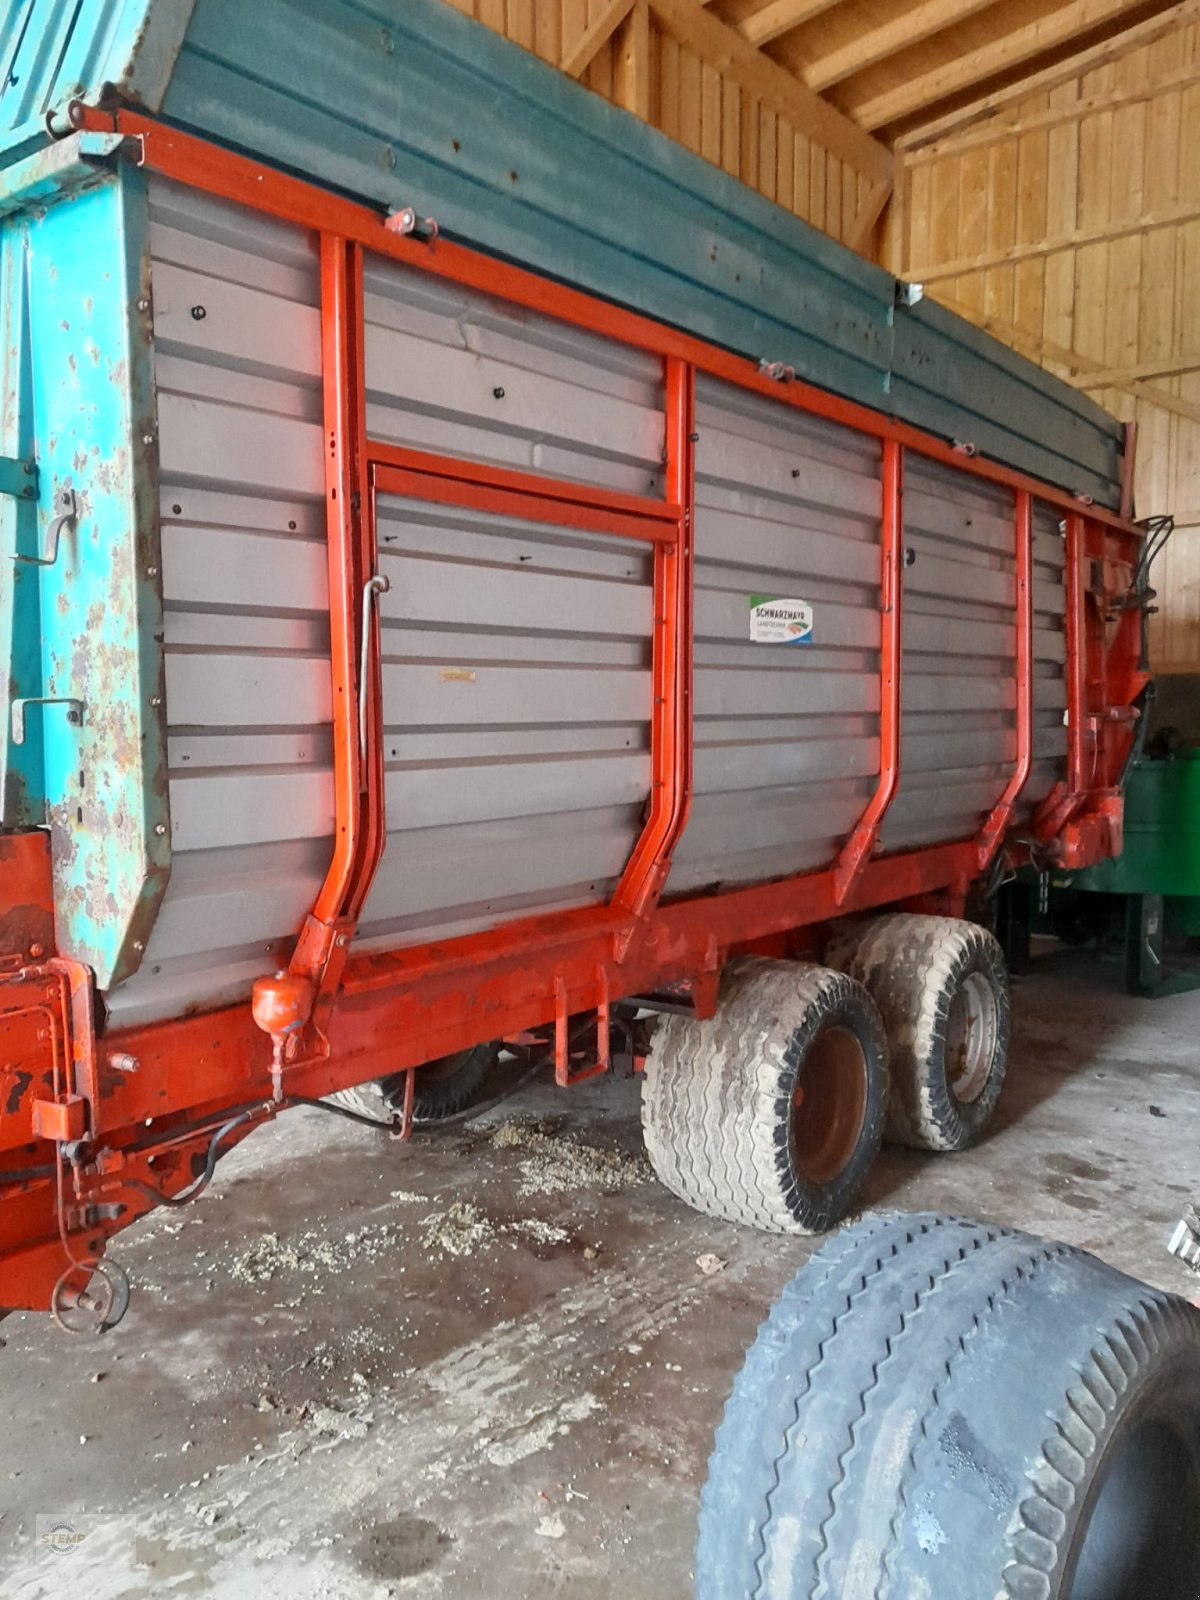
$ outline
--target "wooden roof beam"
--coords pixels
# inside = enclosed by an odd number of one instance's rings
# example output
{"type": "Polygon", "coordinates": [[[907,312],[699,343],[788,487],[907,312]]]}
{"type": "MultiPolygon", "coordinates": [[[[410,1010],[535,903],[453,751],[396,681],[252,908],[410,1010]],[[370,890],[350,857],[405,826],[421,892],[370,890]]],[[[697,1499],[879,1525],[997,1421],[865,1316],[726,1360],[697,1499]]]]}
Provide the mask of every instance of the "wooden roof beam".
{"type": "Polygon", "coordinates": [[[1091,30],[1114,21],[1136,7],[1137,0],[1070,0],[1070,3],[1004,35],[985,46],[969,50],[952,61],[918,75],[852,108],[854,120],[870,131],[886,126],[1062,45],[1091,30]]]}
{"type": "Polygon", "coordinates": [[[897,149],[904,150],[922,146],[954,130],[995,114],[999,110],[1037,94],[1046,92],[1120,58],[1178,28],[1200,19],[1200,0],[1182,0],[1179,4],[1067,59],[912,130],[897,141],[897,149]]]}
{"type": "Polygon", "coordinates": [[[813,89],[822,91],[996,4],[999,0],[926,0],[923,4],[859,36],[845,45],[813,60],[803,70],[804,81],[813,89]]]}
{"type": "Polygon", "coordinates": [[[833,8],[840,0],[771,0],[765,7],[742,18],[736,25],[738,32],[751,43],[760,47],[798,27],[833,8]]]}
{"type": "Polygon", "coordinates": [[[661,30],[695,52],[750,94],[832,155],[873,180],[892,176],[893,153],[830,103],[791,75],[735,30],[719,20],[695,0],[650,0],[651,9],[661,30]]]}

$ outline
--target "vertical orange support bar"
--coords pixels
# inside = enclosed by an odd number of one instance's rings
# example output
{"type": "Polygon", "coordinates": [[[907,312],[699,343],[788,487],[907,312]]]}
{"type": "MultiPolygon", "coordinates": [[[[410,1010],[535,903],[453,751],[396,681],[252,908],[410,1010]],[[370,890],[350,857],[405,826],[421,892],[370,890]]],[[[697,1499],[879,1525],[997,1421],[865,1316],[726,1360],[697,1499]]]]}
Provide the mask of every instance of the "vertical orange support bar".
{"type": "Polygon", "coordinates": [[[1088,710],[1087,693],[1088,644],[1085,611],[1084,563],[1086,559],[1083,515],[1072,512],[1067,515],[1065,552],[1066,562],[1066,618],[1068,742],[1068,793],[1073,796],[1082,795],[1088,786],[1084,745],[1088,710]]]}
{"type": "Polygon", "coordinates": [[[897,791],[900,775],[902,649],[903,479],[902,448],[895,440],[884,440],[882,456],[881,643],[880,770],[877,788],[861,819],[834,866],[834,898],[841,905],[875,849],[884,817],[897,791]]]}
{"type": "Polygon", "coordinates": [[[366,607],[363,589],[375,571],[374,528],[370,510],[366,442],[361,247],[332,235],[321,235],[321,301],[329,599],[334,732],[335,840],[331,866],[299,938],[291,966],[328,991],[336,987],[353,929],[380,858],[385,837],[382,751],[378,725],[380,703],[378,625],[374,612],[366,607]],[[363,628],[371,630],[367,650],[363,649],[363,628]],[[359,683],[364,661],[369,679],[359,683]]]}
{"type": "Polygon", "coordinates": [[[1019,490],[1016,495],[1015,514],[1016,538],[1015,572],[1016,578],[1016,611],[1015,716],[1016,753],[1014,770],[1001,796],[984,824],[978,843],[978,867],[981,873],[989,865],[1008,828],[1016,802],[1029,777],[1033,759],[1034,717],[1034,616],[1032,570],[1032,497],[1027,490],[1019,490]]]}
{"type": "Polygon", "coordinates": [[[656,545],[654,563],[653,705],[651,723],[652,792],[649,816],[615,892],[613,906],[639,918],[655,907],[669,876],[671,857],[687,819],[692,783],[692,627],[695,406],[693,369],[684,361],[670,357],[666,364],[667,501],[681,507],[675,542],[656,545]]]}

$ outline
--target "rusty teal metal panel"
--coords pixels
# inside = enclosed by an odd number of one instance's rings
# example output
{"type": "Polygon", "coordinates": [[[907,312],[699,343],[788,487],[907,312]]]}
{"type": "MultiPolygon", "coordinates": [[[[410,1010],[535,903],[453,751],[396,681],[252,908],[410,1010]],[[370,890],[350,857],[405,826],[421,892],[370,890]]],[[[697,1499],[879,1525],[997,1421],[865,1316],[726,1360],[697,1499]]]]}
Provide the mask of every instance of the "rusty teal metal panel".
{"type": "Polygon", "coordinates": [[[40,725],[40,797],[52,837],[57,936],[60,949],[91,965],[103,990],[136,968],[170,871],[162,669],[161,561],[156,493],[156,411],[153,387],[146,191],[142,173],[123,165],[97,181],[5,219],[6,257],[21,280],[28,361],[22,376],[22,426],[36,441],[38,479],[37,524],[21,531],[35,554],[44,548],[49,522],[69,492],[77,514],[64,525],[53,565],[27,568],[37,586],[33,594],[25,578],[13,631],[22,661],[30,654],[29,630],[38,636],[39,693],[53,702],[28,708],[27,740],[40,725]],[[82,719],[69,717],[67,700],[82,702],[82,719]]]}
{"type": "Polygon", "coordinates": [[[13,130],[35,122],[74,97],[96,99],[107,90],[125,100],[157,111],[167,87],[195,0],[0,0],[0,129],[13,130]]]}

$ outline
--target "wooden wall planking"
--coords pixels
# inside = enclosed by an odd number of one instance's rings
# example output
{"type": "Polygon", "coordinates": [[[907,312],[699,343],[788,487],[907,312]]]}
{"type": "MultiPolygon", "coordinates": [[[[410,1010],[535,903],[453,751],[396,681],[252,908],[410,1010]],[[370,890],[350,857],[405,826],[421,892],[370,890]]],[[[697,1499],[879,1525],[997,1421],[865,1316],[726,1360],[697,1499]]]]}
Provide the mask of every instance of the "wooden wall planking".
{"type": "MultiPolygon", "coordinates": [[[[657,29],[651,12],[649,22],[647,121],[680,143],[835,238],[846,241],[871,188],[870,180],[817,145],[697,53],[657,29]]],[[[450,4],[557,66],[609,8],[609,0],[446,0],[450,4]]],[[[638,22],[630,15],[600,47],[580,78],[589,89],[628,109],[637,110],[629,72],[630,31],[638,22]]]]}
{"type": "Polygon", "coordinates": [[[888,265],[916,281],[933,274],[927,292],[1081,386],[1092,372],[1122,380],[1088,392],[1115,415],[1138,424],[1137,512],[1175,514],[1178,531],[1153,573],[1160,611],[1151,620],[1151,660],[1159,671],[1200,671],[1200,160],[1200,26],[1189,23],[1049,91],[1005,104],[988,120],[941,132],[934,144],[904,141],[897,181],[900,196],[888,244],[888,265]],[[988,263],[941,278],[938,267],[958,268],[977,257],[988,263]],[[1071,235],[1083,232],[1089,240],[1071,245],[1071,235]],[[1006,250],[1016,259],[995,261],[1006,250]]]}

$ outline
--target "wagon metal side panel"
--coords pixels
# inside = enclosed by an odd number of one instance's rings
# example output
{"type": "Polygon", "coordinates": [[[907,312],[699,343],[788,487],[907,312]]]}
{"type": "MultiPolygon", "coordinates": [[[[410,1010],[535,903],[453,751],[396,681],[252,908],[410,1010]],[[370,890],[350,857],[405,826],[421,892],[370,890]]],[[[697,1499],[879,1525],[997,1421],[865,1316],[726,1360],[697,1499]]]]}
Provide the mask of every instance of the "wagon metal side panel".
{"type": "Polygon", "coordinates": [[[879,764],[881,453],[878,441],[711,379],[697,383],[694,752],[694,787],[690,819],[674,858],[669,892],[776,877],[827,863],[863,813],[879,764]],[[771,598],[800,600],[812,607],[812,633],[790,644],[752,639],[752,601],[771,598]]]}
{"type": "Polygon", "coordinates": [[[154,179],[149,224],[158,402],[165,668],[173,858],[171,881],[138,974],[108,996],[117,1022],[165,1015],[244,994],[264,963],[285,959],[328,866],[333,828],[330,681],[320,386],[319,293],[315,242],[305,232],[154,179]]]}
{"type": "Polygon", "coordinates": [[[518,915],[609,899],[636,839],[650,782],[649,742],[651,597],[649,556],[628,542],[517,518],[383,494],[378,500],[379,571],[392,585],[380,602],[387,845],[360,923],[360,940],[375,945],[460,933],[518,915]]]}

